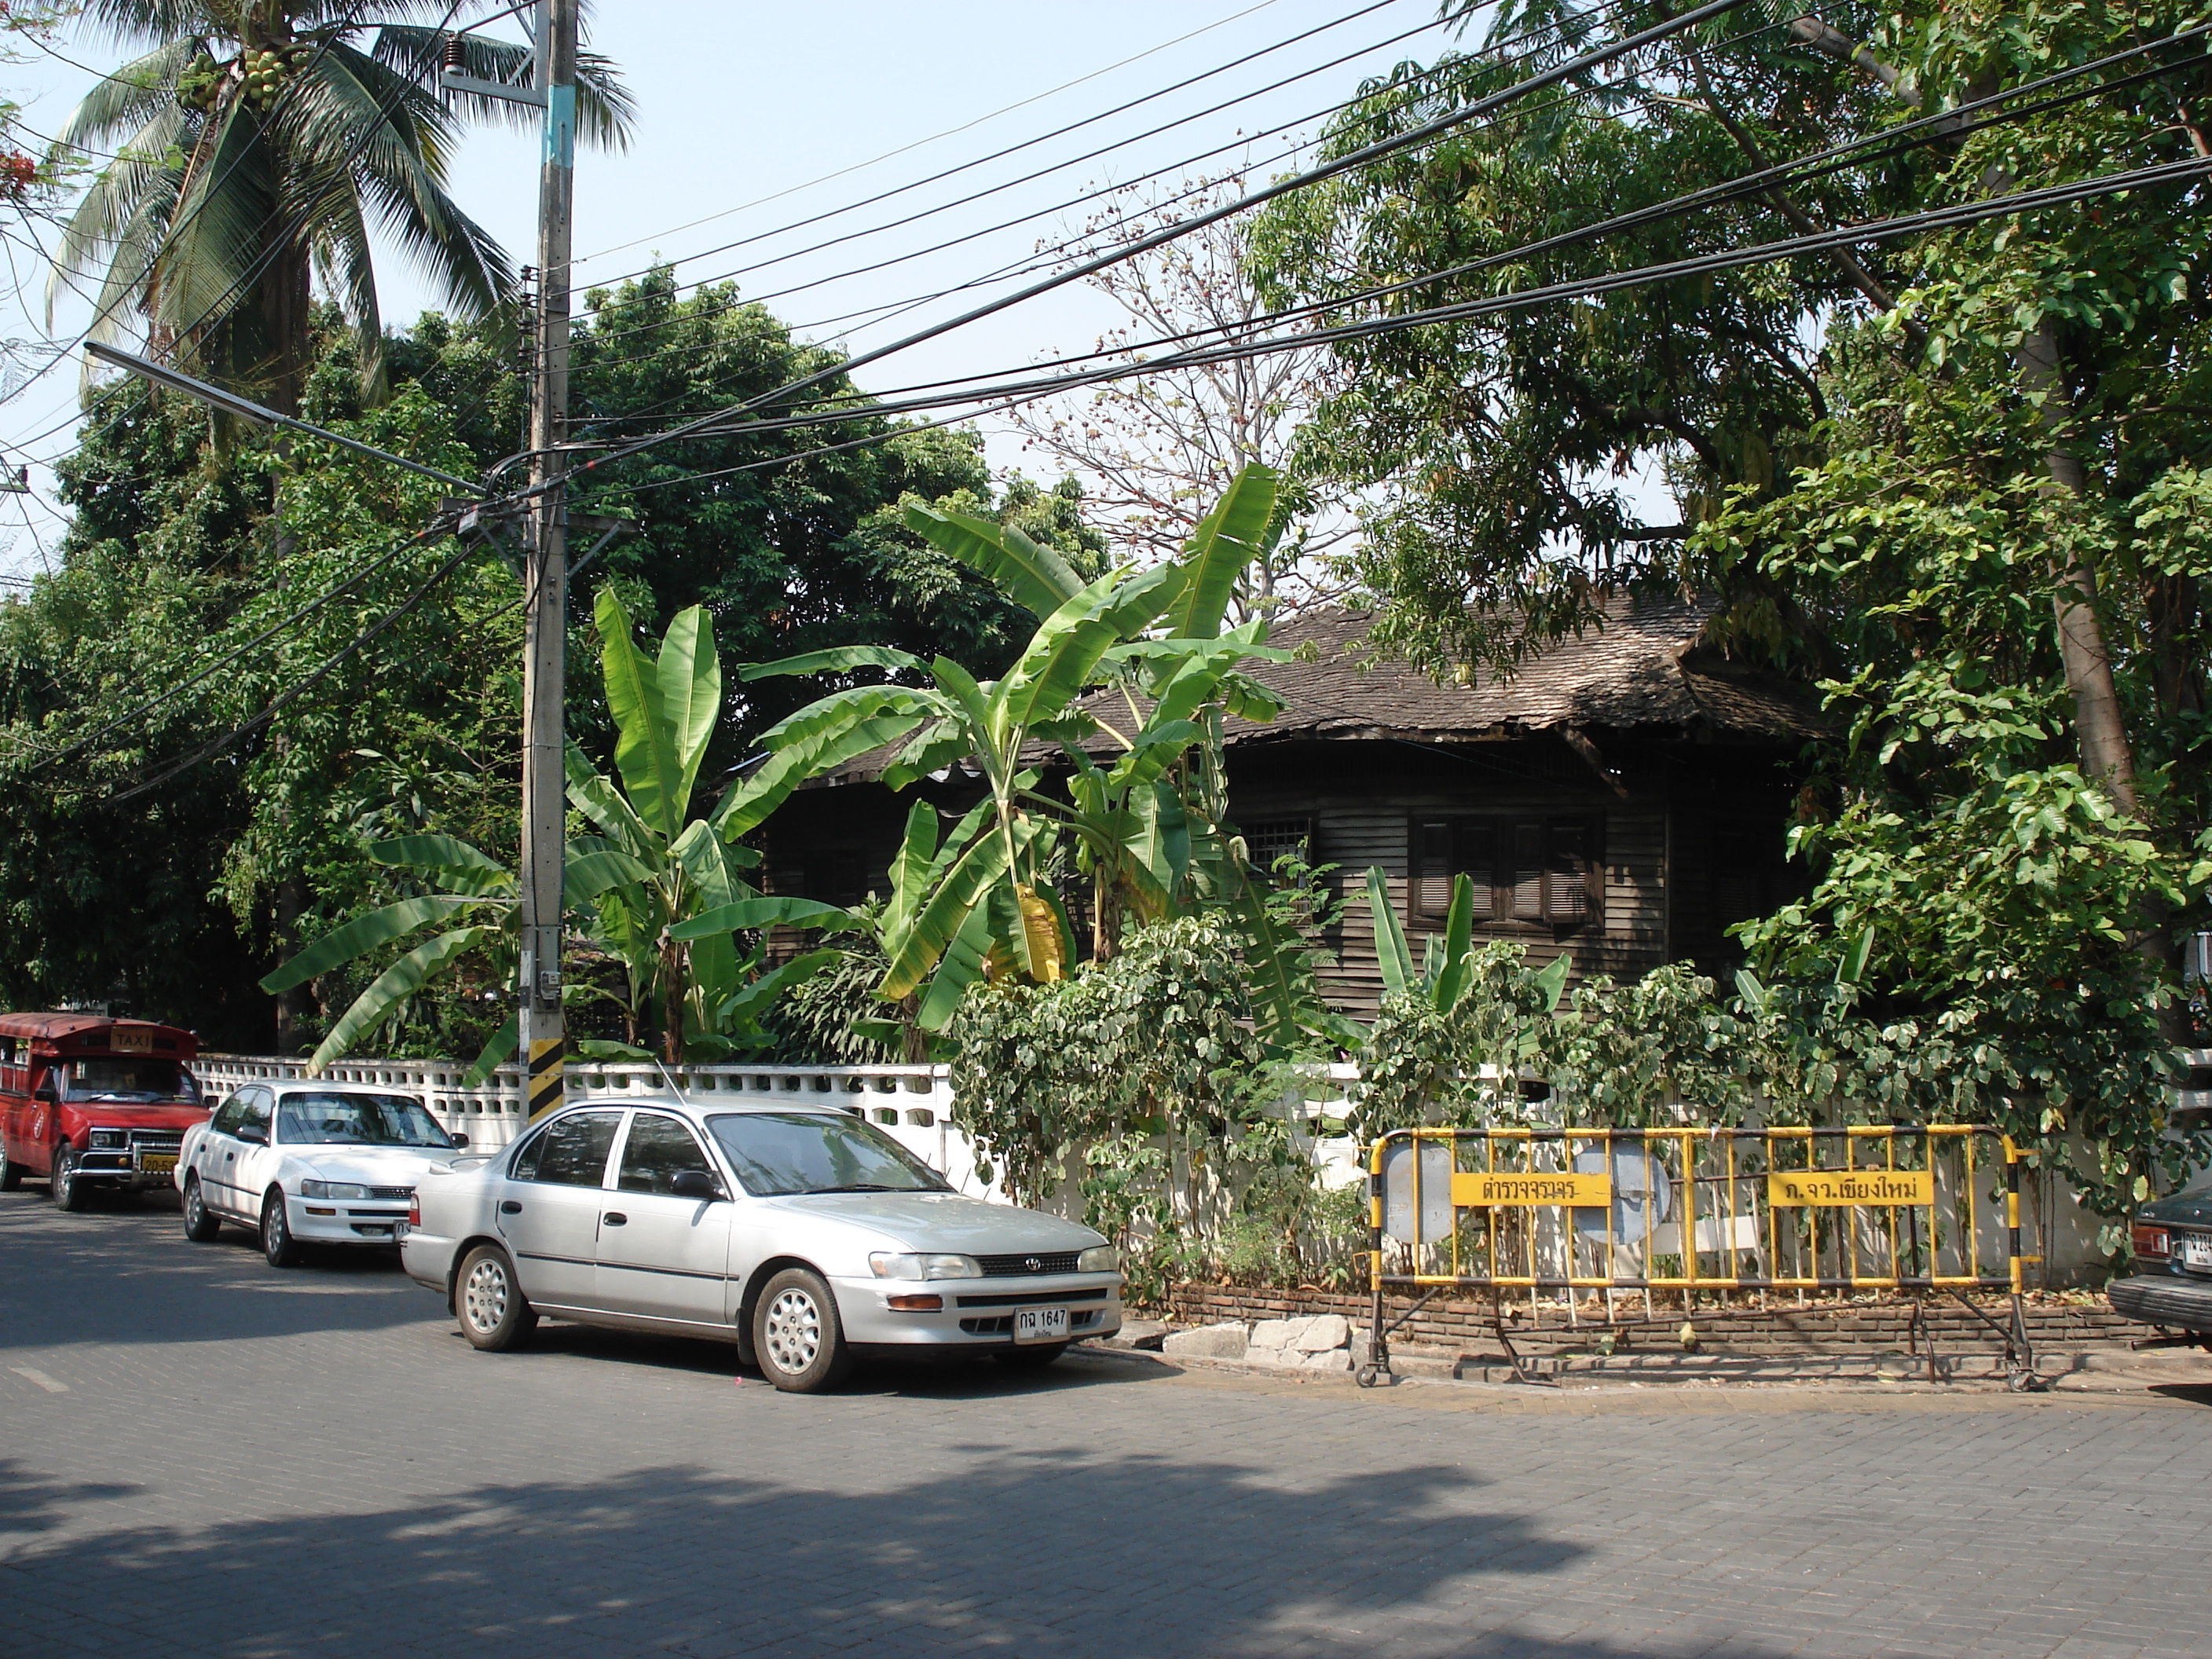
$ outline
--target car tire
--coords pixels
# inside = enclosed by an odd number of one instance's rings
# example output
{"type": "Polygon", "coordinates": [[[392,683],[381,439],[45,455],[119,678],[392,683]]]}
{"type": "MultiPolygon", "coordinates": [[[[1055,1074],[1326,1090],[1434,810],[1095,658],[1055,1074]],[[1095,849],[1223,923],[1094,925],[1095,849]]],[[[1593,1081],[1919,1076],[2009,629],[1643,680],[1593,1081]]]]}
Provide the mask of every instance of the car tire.
{"type": "Polygon", "coordinates": [[[207,1206],[200,1181],[195,1173],[188,1176],[181,1203],[183,1230],[187,1240],[197,1243],[211,1242],[218,1237],[222,1227],[221,1218],[207,1206]]]}
{"type": "Polygon", "coordinates": [[[283,1269],[297,1266],[301,1258],[301,1248],[290,1230],[284,1195],[280,1187],[272,1186],[264,1196],[258,1231],[264,1255],[272,1267],[283,1269]]]}
{"type": "Polygon", "coordinates": [[[1016,1346],[995,1351],[994,1356],[1000,1364],[1018,1370],[1040,1370],[1054,1363],[1065,1354],[1069,1345],[1066,1342],[1016,1346]]]}
{"type": "Polygon", "coordinates": [[[513,1347],[534,1329],[539,1317],[524,1297],[507,1255],[495,1245],[478,1246],[464,1259],[455,1281],[454,1310],[463,1334],[474,1347],[485,1352],[504,1352],[513,1347]]]}
{"type": "Polygon", "coordinates": [[[24,1173],[21,1164],[8,1158],[3,1145],[0,1145],[0,1192],[11,1192],[20,1189],[24,1173]]]}
{"type": "Polygon", "coordinates": [[[64,1212],[78,1212],[86,1207],[89,1190],[78,1172],[78,1152],[73,1146],[64,1143],[56,1148],[49,1179],[51,1194],[57,1207],[64,1212]]]}
{"type": "Polygon", "coordinates": [[[821,1277],[809,1269],[793,1267],[779,1272],[762,1288],[753,1312],[753,1349],[763,1374],[778,1390],[816,1394],[833,1388],[850,1371],[851,1359],[833,1295],[821,1277]]]}

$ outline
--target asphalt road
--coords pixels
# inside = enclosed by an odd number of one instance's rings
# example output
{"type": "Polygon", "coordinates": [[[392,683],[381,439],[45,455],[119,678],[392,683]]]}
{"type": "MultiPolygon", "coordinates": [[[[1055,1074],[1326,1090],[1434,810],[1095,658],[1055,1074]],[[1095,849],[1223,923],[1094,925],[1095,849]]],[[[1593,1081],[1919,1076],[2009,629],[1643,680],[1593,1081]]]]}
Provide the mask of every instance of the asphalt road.
{"type": "Polygon", "coordinates": [[[2121,1399],[1614,1393],[1599,1398],[1437,1385],[1377,1392],[1077,1358],[1036,1378],[978,1369],[874,1372],[835,1398],[787,1397],[734,1371],[732,1350],[546,1327],[527,1353],[478,1355],[389,1257],[322,1258],[289,1273],[269,1270],[242,1234],[191,1246],[167,1203],[59,1216],[33,1188],[0,1199],[0,1654],[216,1656],[771,1654],[1519,1656],[2178,1656],[2212,1652],[2212,1405],[2182,1395],[2121,1399]]]}

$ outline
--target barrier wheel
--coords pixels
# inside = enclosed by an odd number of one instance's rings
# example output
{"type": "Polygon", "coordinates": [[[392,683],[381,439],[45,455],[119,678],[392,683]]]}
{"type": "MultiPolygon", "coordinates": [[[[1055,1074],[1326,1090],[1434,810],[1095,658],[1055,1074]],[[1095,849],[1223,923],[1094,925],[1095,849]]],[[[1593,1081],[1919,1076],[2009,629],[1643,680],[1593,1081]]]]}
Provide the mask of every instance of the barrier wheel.
{"type": "Polygon", "coordinates": [[[2006,1385],[2009,1392],[2022,1393],[2034,1391],[2038,1385],[2038,1380],[2033,1371],[2023,1367],[2014,1367],[2008,1370],[2006,1385]]]}
{"type": "Polygon", "coordinates": [[[1356,1385],[1363,1389],[1370,1389],[1377,1385],[1378,1373],[1371,1364],[1359,1367],[1355,1375],[1356,1385]]]}

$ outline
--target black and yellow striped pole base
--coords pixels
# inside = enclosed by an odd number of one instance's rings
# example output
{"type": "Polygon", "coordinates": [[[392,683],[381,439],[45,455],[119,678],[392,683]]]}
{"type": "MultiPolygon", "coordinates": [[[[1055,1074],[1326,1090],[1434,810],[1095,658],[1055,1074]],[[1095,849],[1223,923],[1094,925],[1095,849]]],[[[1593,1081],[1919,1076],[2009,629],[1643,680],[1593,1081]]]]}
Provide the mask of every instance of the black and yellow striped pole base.
{"type": "Polygon", "coordinates": [[[559,1036],[532,1041],[529,1045],[526,1085],[526,1098],[528,1118],[532,1121],[562,1106],[564,1098],[565,1036],[559,1036]]]}

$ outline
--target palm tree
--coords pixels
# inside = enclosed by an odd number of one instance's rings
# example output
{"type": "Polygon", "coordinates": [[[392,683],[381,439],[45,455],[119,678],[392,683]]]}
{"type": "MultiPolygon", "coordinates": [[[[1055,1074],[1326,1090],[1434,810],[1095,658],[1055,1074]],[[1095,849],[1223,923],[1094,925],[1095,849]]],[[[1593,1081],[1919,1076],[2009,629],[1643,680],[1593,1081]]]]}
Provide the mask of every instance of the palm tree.
{"type": "MultiPolygon", "coordinates": [[[[77,275],[99,274],[94,337],[122,335],[135,307],[160,352],[293,413],[309,362],[309,308],[313,280],[340,306],[360,338],[363,380],[373,390],[380,375],[381,331],[369,238],[375,223],[436,277],[449,308],[465,318],[489,314],[514,297],[514,271],[508,256],[445,191],[447,162],[465,118],[535,122],[527,106],[438,88],[451,23],[495,3],[492,0],[88,0],[84,17],[122,45],[151,47],[100,82],[64,123],[57,148],[112,155],[74,211],[55,256],[47,307],[77,275]]],[[[604,58],[585,52],[579,62],[578,130],[586,141],[617,147],[626,140],[634,107],[604,58]]],[[[460,68],[477,79],[527,84],[529,49],[463,34],[460,68]]]]}

